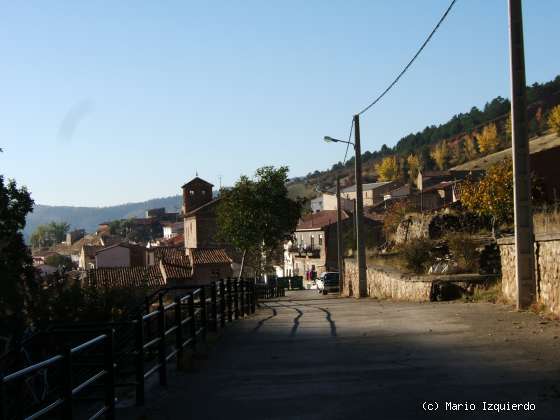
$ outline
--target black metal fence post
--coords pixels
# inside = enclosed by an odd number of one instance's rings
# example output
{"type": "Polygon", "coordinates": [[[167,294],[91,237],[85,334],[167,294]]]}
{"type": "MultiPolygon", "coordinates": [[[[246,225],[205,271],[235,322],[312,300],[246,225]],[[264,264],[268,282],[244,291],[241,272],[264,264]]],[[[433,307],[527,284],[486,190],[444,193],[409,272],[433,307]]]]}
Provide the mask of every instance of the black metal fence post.
{"type": "MultiPolygon", "coordinates": [[[[24,418],[24,401],[17,401],[16,406],[15,415],[18,420],[24,418]]],[[[25,391],[25,382],[23,376],[16,380],[16,390],[19,395],[24,395],[25,391]]],[[[24,359],[23,347],[18,350],[17,357],[16,363],[17,363],[18,370],[25,368],[24,359]]]]}
{"type": "Polygon", "coordinates": [[[196,350],[196,331],[195,312],[194,299],[193,292],[190,292],[188,296],[188,310],[190,321],[189,326],[190,324],[190,330],[192,341],[192,346],[193,350],[196,350]]]}
{"type": "Polygon", "coordinates": [[[206,340],[206,336],[208,325],[207,307],[206,294],[206,286],[202,285],[200,290],[199,299],[201,311],[201,319],[202,337],[204,341],[206,340]]]}
{"type": "Polygon", "coordinates": [[[62,366],[62,382],[61,386],[62,396],[62,409],[61,418],[64,420],[72,420],[73,416],[73,403],[72,386],[73,388],[72,379],[72,361],[71,348],[66,345],[63,351],[62,366]]]}
{"type": "Polygon", "coordinates": [[[256,286],[254,282],[251,282],[251,312],[254,313],[256,312],[257,297],[256,286]]]}
{"type": "Polygon", "coordinates": [[[227,312],[228,322],[232,322],[233,318],[232,305],[233,304],[232,299],[232,293],[231,280],[232,279],[228,278],[226,283],[227,295],[227,312]]]}
{"type": "Polygon", "coordinates": [[[167,369],[166,346],[166,337],[165,333],[166,327],[165,312],[165,308],[163,302],[163,297],[161,293],[158,298],[159,299],[158,318],[159,333],[158,360],[160,366],[159,369],[159,375],[160,383],[163,387],[167,385],[167,369]]]}
{"type": "Polygon", "coordinates": [[[105,403],[107,410],[106,418],[110,420],[114,420],[115,416],[115,371],[114,348],[114,332],[112,328],[106,332],[105,347],[105,368],[106,373],[105,378],[105,403]]]}
{"type": "Polygon", "coordinates": [[[135,374],[136,388],[136,405],[139,406],[143,405],[145,401],[144,367],[145,366],[144,345],[144,323],[142,313],[137,318],[135,326],[135,334],[136,360],[135,374]]]}
{"type": "Polygon", "coordinates": [[[226,297],[224,280],[222,279],[219,284],[220,288],[220,313],[221,311],[220,320],[220,325],[222,328],[225,327],[226,319],[226,297]]]}
{"type": "Polygon", "coordinates": [[[0,371],[0,420],[6,420],[7,418],[7,408],[5,394],[5,389],[4,376],[0,371]]]}
{"type": "Polygon", "coordinates": [[[177,356],[176,361],[177,365],[177,369],[181,368],[184,355],[183,345],[184,341],[183,336],[182,311],[181,304],[181,297],[177,296],[175,299],[175,310],[176,332],[176,342],[177,356]]]}
{"type": "Polygon", "coordinates": [[[212,327],[213,331],[217,331],[218,327],[218,318],[217,297],[217,289],[216,282],[212,280],[211,287],[211,300],[212,322],[212,327]]]}
{"type": "Polygon", "coordinates": [[[243,279],[241,279],[239,283],[240,299],[240,317],[244,317],[246,313],[246,309],[245,302],[246,304],[245,293],[246,289],[245,288],[245,283],[243,279]]]}
{"type": "Polygon", "coordinates": [[[234,307],[234,317],[236,320],[239,319],[239,290],[238,279],[234,279],[233,283],[233,287],[234,307]]]}

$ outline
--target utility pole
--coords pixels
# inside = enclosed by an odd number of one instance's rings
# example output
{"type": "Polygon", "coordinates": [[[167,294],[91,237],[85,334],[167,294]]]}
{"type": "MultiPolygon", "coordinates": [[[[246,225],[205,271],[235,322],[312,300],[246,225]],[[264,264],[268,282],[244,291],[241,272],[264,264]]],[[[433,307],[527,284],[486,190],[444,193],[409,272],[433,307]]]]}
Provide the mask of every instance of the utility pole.
{"type": "Polygon", "coordinates": [[[362,176],[361,151],[360,138],[359,115],[354,115],[354,126],[355,140],[354,144],[355,152],[355,170],[356,192],[356,228],[357,250],[358,275],[359,283],[359,288],[357,297],[367,297],[367,291],[366,267],[365,256],[365,252],[363,222],[363,199],[362,176]]]}
{"type": "Polygon", "coordinates": [[[336,190],[337,212],[337,245],[338,261],[339,283],[339,294],[342,294],[343,287],[344,281],[344,269],[342,253],[342,227],[341,223],[342,219],[341,212],[340,183],[340,178],[341,177],[337,176],[336,183],[336,190]]]}
{"type": "Polygon", "coordinates": [[[531,187],[529,161],[529,147],[527,131],[526,89],[522,14],[521,0],[509,0],[509,23],[511,80],[512,146],[514,186],[514,214],[516,259],[517,309],[527,309],[536,299],[536,285],[534,273],[534,243],[531,201],[531,187]]]}

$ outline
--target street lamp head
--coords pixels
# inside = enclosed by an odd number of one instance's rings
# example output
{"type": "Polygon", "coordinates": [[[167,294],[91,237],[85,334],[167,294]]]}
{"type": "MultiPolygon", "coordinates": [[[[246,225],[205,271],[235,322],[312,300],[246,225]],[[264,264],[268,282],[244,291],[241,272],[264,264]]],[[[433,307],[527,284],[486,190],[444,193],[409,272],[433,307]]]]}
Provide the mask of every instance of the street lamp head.
{"type": "Polygon", "coordinates": [[[337,142],[338,140],[331,138],[333,137],[328,136],[324,136],[324,141],[327,142],[337,142]]]}

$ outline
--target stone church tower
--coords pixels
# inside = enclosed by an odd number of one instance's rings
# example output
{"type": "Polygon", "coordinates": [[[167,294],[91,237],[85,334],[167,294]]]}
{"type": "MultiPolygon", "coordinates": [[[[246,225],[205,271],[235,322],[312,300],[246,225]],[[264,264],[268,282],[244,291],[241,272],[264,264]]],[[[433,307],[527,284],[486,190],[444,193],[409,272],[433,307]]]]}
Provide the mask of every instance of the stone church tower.
{"type": "Polygon", "coordinates": [[[198,177],[196,177],[182,186],[183,194],[182,214],[184,215],[212,201],[212,192],[213,184],[210,183],[198,177]]]}

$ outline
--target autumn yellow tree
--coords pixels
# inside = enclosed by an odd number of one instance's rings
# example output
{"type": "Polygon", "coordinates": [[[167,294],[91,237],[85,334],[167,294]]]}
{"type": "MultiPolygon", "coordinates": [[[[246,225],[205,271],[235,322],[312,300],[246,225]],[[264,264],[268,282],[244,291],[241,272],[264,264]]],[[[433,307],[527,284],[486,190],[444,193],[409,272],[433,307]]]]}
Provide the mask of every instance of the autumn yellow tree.
{"type": "Polygon", "coordinates": [[[446,141],[442,141],[437,145],[435,147],[430,154],[430,155],[434,160],[438,169],[442,170],[446,169],[449,162],[450,153],[448,145],[446,141]]]}
{"type": "Polygon", "coordinates": [[[549,127],[549,128],[554,131],[557,135],[560,135],[560,105],[558,105],[551,109],[547,122],[549,127]]]}
{"type": "Polygon", "coordinates": [[[513,175],[512,162],[509,158],[491,166],[484,177],[479,181],[466,181],[461,184],[460,191],[460,197],[462,205],[468,210],[480,216],[490,217],[492,220],[492,229],[497,224],[511,222],[513,219],[513,175]]]}
{"type": "Polygon", "coordinates": [[[482,131],[477,137],[480,152],[484,154],[488,154],[494,152],[497,148],[499,144],[499,141],[496,124],[492,123],[484,127],[482,131]]]}
{"type": "Polygon", "coordinates": [[[471,160],[476,158],[478,154],[477,143],[476,138],[472,135],[467,135],[464,140],[464,150],[465,156],[467,160],[471,160]]]}
{"type": "Polygon", "coordinates": [[[420,159],[417,155],[411,154],[406,159],[408,166],[408,174],[411,180],[415,182],[417,178],[419,172],[421,168],[421,163],[420,159]]]}
{"type": "Polygon", "coordinates": [[[375,165],[375,169],[377,173],[378,177],[380,181],[389,181],[396,180],[399,175],[399,164],[398,160],[396,156],[391,156],[383,158],[381,162],[375,165]]]}

